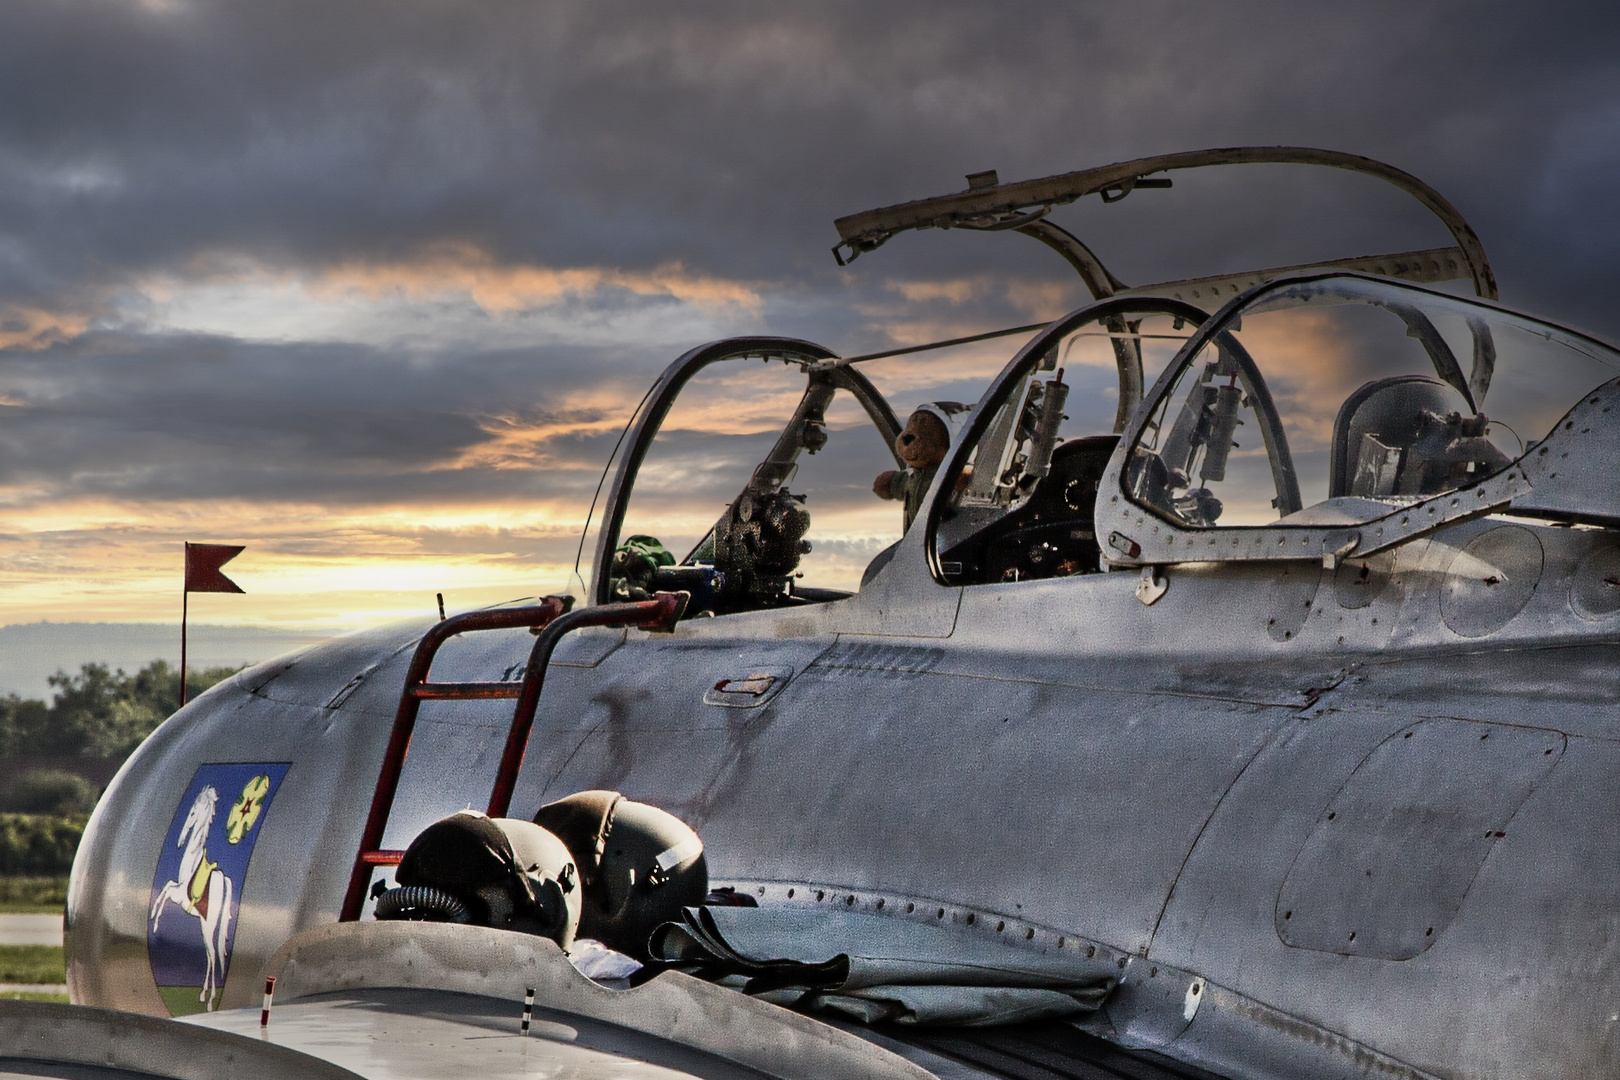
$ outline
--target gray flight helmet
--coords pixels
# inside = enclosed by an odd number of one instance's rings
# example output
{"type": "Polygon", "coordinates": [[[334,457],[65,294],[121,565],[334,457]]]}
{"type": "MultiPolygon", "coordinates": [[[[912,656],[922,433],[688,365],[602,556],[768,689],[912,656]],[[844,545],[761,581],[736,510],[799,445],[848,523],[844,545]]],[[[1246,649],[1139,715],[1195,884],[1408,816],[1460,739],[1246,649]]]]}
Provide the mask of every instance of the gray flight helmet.
{"type": "Polygon", "coordinates": [[[534,822],[557,835],[567,846],[580,869],[584,895],[579,934],[644,961],[649,960],[648,939],[659,924],[678,919],[682,908],[702,904],[709,891],[706,858],[701,838],[689,825],[662,809],[627,799],[613,791],[583,791],[539,808],[534,822]]]}

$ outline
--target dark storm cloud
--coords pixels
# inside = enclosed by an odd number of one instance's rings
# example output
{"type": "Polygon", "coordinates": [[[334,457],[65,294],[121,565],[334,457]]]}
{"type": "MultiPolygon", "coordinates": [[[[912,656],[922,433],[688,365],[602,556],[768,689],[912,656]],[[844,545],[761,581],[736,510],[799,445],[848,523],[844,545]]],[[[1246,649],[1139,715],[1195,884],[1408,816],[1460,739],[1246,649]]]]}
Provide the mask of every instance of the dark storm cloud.
{"type": "MultiPolygon", "coordinates": [[[[0,13],[0,307],[84,316],[93,330],[45,352],[0,352],[0,393],[29,407],[0,407],[0,480],[76,494],[378,501],[471,499],[488,490],[570,491],[605,454],[608,435],[564,436],[540,448],[581,469],[552,472],[439,467],[489,440],[488,416],[548,422],[547,398],[618,371],[646,378],[676,351],[631,357],[570,346],[502,353],[475,347],[418,348],[410,365],[384,346],[260,343],[106,330],[134,284],[155,273],[196,280],[223,256],[308,274],[357,261],[408,262],[439,243],[471,244],[501,263],[645,270],[679,260],[690,272],[766,284],[770,328],[856,347],[881,345],[853,303],[878,312],[898,306],[887,280],[999,272],[1061,283],[1064,267],[1025,240],[955,234],[906,235],[840,274],[828,256],[834,216],[961,187],[963,172],[995,166],[1009,180],[1170,150],[1248,143],[1325,145],[1387,159],[1437,184],[1485,237],[1507,298],[1597,331],[1620,332],[1607,295],[1620,249],[1612,176],[1620,154],[1620,70],[1611,54],[1620,15],[1607,5],[1423,4],[1310,5],[810,3],[796,5],[440,2],[11,0],[0,13]]],[[[1330,178],[1318,197],[1296,195],[1293,173],[1186,179],[1174,193],[1143,192],[1115,208],[1092,202],[1062,211],[1130,281],[1440,242],[1434,226],[1398,199],[1330,178]],[[1161,221],[1184,192],[1195,209],[1161,221]]],[[[959,319],[1026,321],[1004,288],[953,306],[959,319]]]]}
{"type": "Polygon", "coordinates": [[[612,357],[571,348],[567,364],[552,363],[545,349],[457,357],[453,362],[403,365],[377,349],[350,345],[268,345],[209,338],[143,337],[104,334],[7,361],[7,387],[27,398],[26,406],[0,406],[0,484],[39,485],[50,495],[332,501],[354,504],[464,503],[534,494],[564,495],[593,485],[627,409],[549,409],[537,404],[581,384],[586,367],[612,368],[612,357]],[[523,451],[543,471],[452,465],[464,452],[489,440],[491,429],[514,426],[554,431],[523,451]],[[606,419],[606,432],[578,429],[606,419]]]}
{"type": "Polygon", "coordinates": [[[959,186],[963,169],[997,166],[1006,177],[1042,174],[1146,153],[1248,141],[1323,144],[1389,157],[1440,185],[1495,225],[1558,198],[1577,208],[1608,199],[1584,182],[1612,162],[1615,12],[1599,4],[1565,9],[1499,4],[1223,5],[1200,14],[1182,4],[1076,5],[803,4],[765,14],[756,4],[190,2],[145,5],[107,0],[16,0],[0,19],[0,160],[8,174],[0,222],[39,283],[69,283],[84,274],[181,262],[200,250],[230,249],[294,261],[396,255],[445,237],[475,240],[508,257],[551,265],[687,263],[755,274],[806,260],[823,272],[832,216],[959,186]]]}

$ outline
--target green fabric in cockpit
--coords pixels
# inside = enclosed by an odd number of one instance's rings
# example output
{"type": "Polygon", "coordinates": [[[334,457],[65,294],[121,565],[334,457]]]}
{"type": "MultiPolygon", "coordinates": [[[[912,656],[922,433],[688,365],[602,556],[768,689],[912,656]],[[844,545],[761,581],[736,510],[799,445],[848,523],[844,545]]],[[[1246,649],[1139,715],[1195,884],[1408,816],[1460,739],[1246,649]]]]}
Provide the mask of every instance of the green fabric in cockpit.
{"type": "Polygon", "coordinates": [[[655,536],[631,535],[616,549],[612,560],[610,576],[610,589],[614,601],[633,601],[650,599],[652,592],[650,588],[652,577],[658,568],[675,565],[677,560],[655,536]]]}

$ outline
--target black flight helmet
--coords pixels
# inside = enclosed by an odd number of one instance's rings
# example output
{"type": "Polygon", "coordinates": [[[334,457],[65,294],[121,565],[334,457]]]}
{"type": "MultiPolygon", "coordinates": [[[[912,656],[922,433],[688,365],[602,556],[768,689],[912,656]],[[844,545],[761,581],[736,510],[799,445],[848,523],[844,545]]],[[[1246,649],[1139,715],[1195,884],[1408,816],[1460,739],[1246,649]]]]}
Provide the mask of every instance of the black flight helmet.
{"type": "Polygon", "coordinates": [[[582,896],[576,864],[564,843],[543,828],[519,819],[492,819],[477,811],[465,810],[434,823],[417,836],[407,848],[395,877],[400,886],[378,897],[377,918],[465,922],[549,937],[566,951],[571,947],[579,926],[582,896]]]}

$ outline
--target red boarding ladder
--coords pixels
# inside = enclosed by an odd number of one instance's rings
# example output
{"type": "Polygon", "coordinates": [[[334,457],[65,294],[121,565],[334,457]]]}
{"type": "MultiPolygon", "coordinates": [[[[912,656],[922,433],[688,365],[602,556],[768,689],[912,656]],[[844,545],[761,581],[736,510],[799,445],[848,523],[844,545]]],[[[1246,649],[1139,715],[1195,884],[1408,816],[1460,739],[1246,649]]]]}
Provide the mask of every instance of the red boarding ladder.
{"type": "Polygon", "coordinates": [[[652,600],[602,605],[570,612],[571,598],[548,597],[540,605],[471,612],[440,621],[421,640],[410,664],[340,915],[340,921],[358,920],[375,867],[399,865],[404,851],[380,848],[422,700],[479,700],[515,698],[517,703],[488,805],[489,817],[505,816],[534,721],[547,667],[557,643],[567,632],[589,626],[631,626],[651,630],[670,630],[685,606],[685,593],[660,593],[652,600]],[[465,633],[526,627],[539,631],[522,682],[435,683],[428,681],[431,665],[441,646],[452,637],[465,633]]]}

